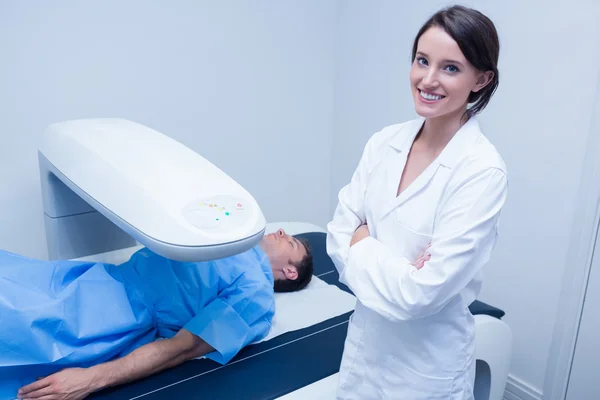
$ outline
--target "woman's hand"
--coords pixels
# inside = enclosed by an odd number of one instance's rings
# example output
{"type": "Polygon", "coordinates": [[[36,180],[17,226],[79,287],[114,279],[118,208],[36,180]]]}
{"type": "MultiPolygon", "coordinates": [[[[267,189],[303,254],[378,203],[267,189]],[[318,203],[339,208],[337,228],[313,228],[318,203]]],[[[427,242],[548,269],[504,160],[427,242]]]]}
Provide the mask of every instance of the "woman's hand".
{"type": "Polygon", "coordinates": [[[351,239],[350,246],[352,246],[357,243],[361,240],[365,238],[370,236],[370,233],[367,225],[363,224],[357,228],[351,239]]]}
{"type": "Polygon", "coordinates": [[[428,252],[431,246],[431,242],[424,251],[423,250],[417,259],[411,264],[414,266],[418,269],[421,269],[424,265],[425,262],[429,260],[431,256],[428,252]]]}

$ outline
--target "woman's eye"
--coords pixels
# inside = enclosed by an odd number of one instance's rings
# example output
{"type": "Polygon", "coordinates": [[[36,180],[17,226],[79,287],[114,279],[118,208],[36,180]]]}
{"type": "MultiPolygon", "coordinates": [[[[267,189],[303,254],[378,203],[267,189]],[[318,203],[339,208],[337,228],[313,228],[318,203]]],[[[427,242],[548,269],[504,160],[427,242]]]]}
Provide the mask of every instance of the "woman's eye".
{"type": "Polygon", "coordinates": [[[457,67],[453,65],[450,65],[445,68],[447,69],[449,73],[450,72],[454,73],[459,71],[457,67]]]}
{"type": "Polygon", "coordinates": [[[427,65],[427,60],[422,57],[418,57],[417,60],[418,64],[423,65],[427,65]]]}

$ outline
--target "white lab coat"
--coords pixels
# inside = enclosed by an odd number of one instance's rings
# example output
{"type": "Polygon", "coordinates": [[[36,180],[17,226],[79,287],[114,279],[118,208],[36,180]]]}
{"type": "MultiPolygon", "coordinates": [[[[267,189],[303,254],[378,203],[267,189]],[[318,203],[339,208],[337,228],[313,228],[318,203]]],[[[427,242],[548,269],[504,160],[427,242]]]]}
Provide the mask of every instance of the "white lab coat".
{"type": "Polygon", "coordinates": [[[496,241],[498,217],[505,202],[507,187],[506,166],[495,148],[481,132],[477,120],[473,116],[456,134],[433,163],[407,188],[397,197],[398,186],[413,140],[424,122],[422,118],[385,128],[370,138],[350,183],[340,191],[338,204],[333,219],[328,225],[327,250],[340,274],[340,281],[348,286],[357,297],[357,306],[350,320],[339,377],[337,399],[461,400],[472,399],[475,368],[474,319],[467,308],[479,294],[482,279],[481,268],[488,260],[496,241]],[[362,223],[367,223],[371,236],[349,247],[353,233],[362,223]],[[431,241],[431,258],[419,271],[411,264],[431,241]]]}

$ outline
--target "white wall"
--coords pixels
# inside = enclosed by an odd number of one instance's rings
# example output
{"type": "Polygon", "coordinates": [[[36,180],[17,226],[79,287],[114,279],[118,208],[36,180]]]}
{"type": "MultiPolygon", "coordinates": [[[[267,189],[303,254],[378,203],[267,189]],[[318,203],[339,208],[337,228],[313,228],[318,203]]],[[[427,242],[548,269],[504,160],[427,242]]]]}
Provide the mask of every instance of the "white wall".
{"type": "Polygon", "coordinates": [[[179,140],[217,164],[255,195],[269,220],[302,220],[323,225],[329,219],[330,159],[333,106],[333,79],[335,3],[312,0],[299,2],[259,1],[110,1],[97,2],[59,1],[30,3],[13,1],[0,3],[0,183],[0,248],[32,257],[46,258],[45,241],[36,149],[40,135],[49,123],[67,119],[90,117],[124,117],[147,125],[179,140]]]}
{"type": "MultiPolygon", "coordinates": [[[[512,328],[515,340],[511,376],[540,395],[543,385],[563,273],[568,273],[569,262],[566,258],[582,164],[600,63],[600,46],[590,46],[600,35],[600,2],[590,1],[565,2],[519,1],[489,2],[481,0],[460,3],[476,7],[491,17],[498,28],[501,41],[500,86],[494,98],[480,118],[485,132],[504,157],[509,169],[509,199],[502,217],[501,236],[493,258],[488,266],[481,300],[502,308],[507,312],[505,320],[512,328]]],[[[368,138],[383,126],[415,117],[408,86],[411,47],[414,36],[427,17],[445,3],[440,1],[412,2],[385,1],[371,2],[347,0],[338,2],[335,123],[332,186],[332,204],[340,188],[348,182],[368,138]]]]}

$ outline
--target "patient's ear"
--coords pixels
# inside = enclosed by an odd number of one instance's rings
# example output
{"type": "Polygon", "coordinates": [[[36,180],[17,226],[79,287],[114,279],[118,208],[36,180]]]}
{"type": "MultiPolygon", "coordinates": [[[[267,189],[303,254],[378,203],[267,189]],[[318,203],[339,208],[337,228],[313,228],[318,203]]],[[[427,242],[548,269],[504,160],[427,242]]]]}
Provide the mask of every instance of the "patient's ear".
{"type": "Polygon", "coordinates": [[[298,273],[297,269],[294,265],[290,264],[289,264],[285,267],[284,267],[283,271],[285,275],[288,280],[296,280],[298,277],[298,273]]]}

